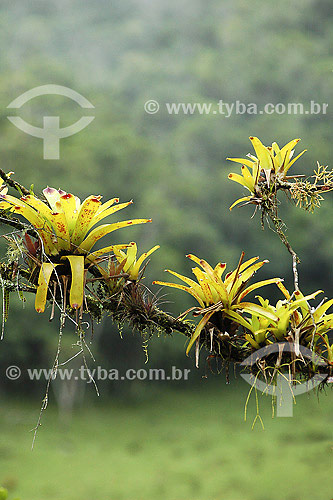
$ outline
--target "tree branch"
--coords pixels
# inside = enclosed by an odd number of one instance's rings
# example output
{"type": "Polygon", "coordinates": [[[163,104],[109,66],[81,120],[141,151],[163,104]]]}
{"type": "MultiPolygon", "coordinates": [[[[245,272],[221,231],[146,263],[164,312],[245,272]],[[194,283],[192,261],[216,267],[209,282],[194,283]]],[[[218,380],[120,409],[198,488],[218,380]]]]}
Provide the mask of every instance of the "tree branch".
{"type": "Polygon", "coordinates": [[[19,192],[24,195],[29,195],[30,193],[30,191],[22,185],[16,181],[15,181],[12,179],[0,168],[0,176],[7,185],[15,189],[19,192]]]}
{"type": "Polygon", "coordinates": [[[37,231],[33,229],[30,225],[23,224],[19,219],[15,218],[9,217],[5,211],[0,210],[0,222],[4,224],[12,227],[20,231],[26,231],[29,235],[39,239],[39,237],[37,231]]]}

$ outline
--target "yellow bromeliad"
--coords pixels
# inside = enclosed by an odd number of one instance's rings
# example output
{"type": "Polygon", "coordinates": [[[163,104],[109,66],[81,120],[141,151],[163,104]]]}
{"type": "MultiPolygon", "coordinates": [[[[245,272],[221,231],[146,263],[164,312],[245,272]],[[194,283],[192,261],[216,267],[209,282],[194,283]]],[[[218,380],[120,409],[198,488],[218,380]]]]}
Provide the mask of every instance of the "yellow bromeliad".
{"type": "Polygon", "coordinates": [[[191,254],[186,256],[200,266],[192,269],[193,273],[197,279],[197,282],[187,277],[170,270],[165,270],[183,281],[187,286],[179,284],[159,281],[155,281],[152,283],[167,286],[183,290],[190,294],[196,299],[200,306],[197,310],[203,317],[197,326],[188,344],[186,353],[188,353],[196,340],[198,339],[202,330],[214,314],[219,311],[227,318],[238,324],[248,328],[248,321],[239,313],[253,313],[271,320],[277,321],[277,317],[273,312],[253,303],[243,301],[248,294],[253,291],[266,285],[281,282],[281,278],[275,278],[262,281],[247,286],[248,281],[252,278],[256,271],[269,261],[268,260],[257,262],[260,257],[255,257],[243,263],[244,252],[242,252],[240,260],[236,270],[227,274],[223,280],[222,276],[226,268],[226,263],[219,263],[213,268],[204,260],[197,257],[191,254]]]}
{"type": "Polygon", "coordinates": [[[136,219],[95,226],[106,217],[130,205],[132,201],[119,204],[119,198],[114,198],[104,203],[101,202],[101,196],[90,195],[82,203],[78,197],[66,192],[48,187],[42,191],[47,202],[41,200],[32,194],[18,198],[1,193],[0,209],[7,209],[22,216],[31,223],[36,230],[40,238],[43,254],[47,258],[41,265],[39,274],[35,305],[37,312],[44,312],[50,279],[57,266],[69,262],[71,273],[70,304],[73,309],[80,308],[83,302],[85,267],[92,263],[102,255],[121,248],[125,248],[129,245],[114,245],[108,246],[94,252],[91,251],[96,242],[104,236],[118,229],[136,224],[151,222],[151,219],[136,219]]]}
{"type": "Polygon", "coordinates": [[[285,180],[288,172],[292,165],[303,155],[306,150],[304,150],[297,156],[293,159],[294,149],[300,139],[296,139],[289,141],[281,150],[275,141],[271,147],[265,147],[257,137],[250,137],[256,156],[249,154],[247,159],[241,158],[228,158],[226,159],[241,164],[241,175],[233,173],[228,174],[228,178],[246,187],[251,193],[251,195],[238,199],[230,208],[230,210],[239,203],[244,202],[249,202],[253,197],[260,196],[260,190],[258,190],[258,184],[261,179],[266,180],[268,188],[273,188],[277,179],[281,181],[285,180]]]}
{"type": "Polygon", "coordinates": [[[312,340],[332,329],[333,325],[333,314],[326,314],[326,311],[333,305],[333,300],[323,301],[317,308],[312,309],[308,301],[313,299],[323,291],[319,290],[309,295],[305,296],[298,290],[291,296],[282,283],[276,283],[284,295],[286,300],[279,300],[275,306],[271,305],[268,300],[259,296],[257,297],[262,307],[276,315],[277,320],[258,318],[257,314],[252,314],[247,328],[250,332],[245,335],[246,340],[256,349],[260,348],[262,344],[270,343],[269,337],[270,335],[273,341],[285,341],[288,336],[292,333],[303,345],[313,341],[312,340]]]}
{"type": "Polygon", "coordinates": [[[277,284],[287,300],[279,301],[274,309],[279,321],[272,325],[271,331],[277,340],[283,340],[291,329],[298,330],[298,336],[306,342],[311,341],[313,336],[330,330],[333,325],[333,314],[326,314],[326,311],[333,305],[333,300],[322,301],[317,308],[312,309],[308,301],[313,299],[319,294],[324,292],[319,290],[305,297],[300,290],[296,290],[292,296],[282,284],[277,284]]]}
{"type": "Polygon", "coordinates": [[[116,257],[119,264],[123,265],[122,270],[129,275],[129,279],[133,281],[137,281],[140,270],[140,268],[143,263],[145,259],[158,249],[161,247],[158,245],[156,245],[147,252],[143,253],[138,259],[137,256],[137,246],[135,242],[131,242],[125,252],[118,248],[114,248],[114,253],[116,257]]]}

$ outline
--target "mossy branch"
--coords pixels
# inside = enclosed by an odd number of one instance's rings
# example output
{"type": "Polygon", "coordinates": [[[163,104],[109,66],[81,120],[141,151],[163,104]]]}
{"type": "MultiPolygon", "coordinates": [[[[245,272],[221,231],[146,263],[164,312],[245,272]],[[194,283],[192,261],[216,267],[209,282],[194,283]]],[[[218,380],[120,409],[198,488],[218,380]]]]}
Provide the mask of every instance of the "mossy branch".
{"type": "Polygon", "coordinates": [[[108,313],[116,323],[121,324],[127,322],[133,327],[139,331],[152,330],[156,329],[162,333],[169,334],[176,332],[181,333],[190,339],[195,329],[195,324],[178,319],[154,306],[149,305],[142,302],[133,301],[125,298],[121,299],[111,297],[105,300],[100,300],[87,294],[86,298],[88,309],[91,314],[99,319],[101,318],[103,312],[108,313]]]}

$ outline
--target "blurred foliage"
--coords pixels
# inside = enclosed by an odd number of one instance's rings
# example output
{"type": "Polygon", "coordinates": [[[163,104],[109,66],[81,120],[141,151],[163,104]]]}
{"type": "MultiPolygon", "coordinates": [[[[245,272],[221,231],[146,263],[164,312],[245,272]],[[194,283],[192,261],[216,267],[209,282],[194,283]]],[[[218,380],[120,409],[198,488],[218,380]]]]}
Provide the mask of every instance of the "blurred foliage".
{"type": "MultiPolygon", "coordinates": [[[[170,267],[186,273],[183,255],[193,251],[211,262],[226,261],[235,267],[241,250],[272,261],[262,273],[262,279],[285,275],[287,289],[292,283],[291,258],[275,234],[268,229],[261,231],[258,220],[250,218],[253,212],[250,206],[231,212],[227,209],[240,193],[227,179],[230,168],[225,160],[227,156],[242,157],[248,153],[247,136],[259,136],[265,145],[275,140],[284,145],[290,137],[302,137],[301,147],[309,150],[297,163],[295,173],[311,174],[318,160],[322,165],[329,164],[332,151],[330,124],[331,110],[325,115],[235,115],[168,115],[164,102],[252,102],[260,108],[267,103],[309,102],[332,103],[332,9],[329,0],[305,0],[296,12],[289,0],[271,2],[236,0],[211,0],[208,4],[199,0],[171,0],[166,3],[143,0],[127,0],[122,2],[62,0],[53,3],[36,0],[11,2],[3,0],[0,6],[0,40],[2,51],[0,66],[0,151],[3,169],[15,171],[18,179],[39,192],[48,184],[85,197],[91,193],[104,195],[105,199],[118,195],[122,203],[134,198],[135,208],[129,208],[129,217],[152,217],[153,223],[121,234],[120,238],[137,241],[140,254],[158,243],[162,248],[153,255],[147,270],[147,286],[154,279],[163,279],[163,268],[170,267]],[[81,93],[95,105],[95,121],[81,133],[60,141],[60,160],[42,160],[42,141],[22,133],[7,120],[7,105],[25,90],[49,83],[68,86],[81,93]],[[143,106],[147,99],[156,99],[162,106],[156,115],[145,114],[143,106]]],[[[331,280],[331,217],[333,202],[329,195],[318,212],[310,215],[290,205],[281,208],[282,218],[287,221],[289,237],[300,258],[300,285],[305,294],[321,287],[329,297],[333,295],[331,280]]],[[[58,325],[46,325],[32,310],[22,316],[18,305],[12,307],[16,312],[8,322],[0,356],[0,366],[7,366],[10,358],[27,366],[50,365],[58,325]]],[[[81,116],[81,110],[70,100],[56,96],[45,96],[27,103],[18,113],[30,123],[40,127],[44,115],[59,114],[61,126],[69,125],[81,116]]],[[[109,323],[96,336],[94,351],[101,365],[106,359],[115,363],[124,355],[135,365],[144,363],[145,357],[136,347],[141,343],[133,337],[133,351],[125,355],[116,328],[109,323]]],[[[163,292],[161,296],[165,308],[177,314],[192,304],[180,293],[163,292]]],[[[162,365],[167,359],[164,341],[152,343],[151,358],[162,365]]],[[[168,341],[174,364],[187,366],[177,342],[168,341]]],[[[70,351],[71,333],[66,339],[70,351]]]]}

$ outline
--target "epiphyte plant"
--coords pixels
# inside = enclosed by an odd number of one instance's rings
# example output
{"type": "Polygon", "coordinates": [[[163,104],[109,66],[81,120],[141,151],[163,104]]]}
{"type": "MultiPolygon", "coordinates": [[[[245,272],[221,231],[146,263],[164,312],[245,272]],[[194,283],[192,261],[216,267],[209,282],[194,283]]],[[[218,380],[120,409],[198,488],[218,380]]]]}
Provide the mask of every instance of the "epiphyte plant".
{"type": "Polygon", "coordinates": [[[36,265],[40,267],[36,294],[35,307],[37,312],[44,312],[50,281],[53,276],[54,290],[55,295],[57,285],[61,286],[59,276],[66,282],[70,280],[69,304],[74,309],[79,309],[83,303],[86,272],[97,259],[108,253],[128,247],[128,245],[110,245],[93,252],[92,248],[101,238],[114,231],[132,225],[150,222],[150,219],[135,219],[105,224],[98,224],[105,218],[130,205],[132,201],[119,204],[119,198],[113,198],[102,204],[101,196],[90,195],[82,203],[78,197],[65,191],[48,187],[43,190],[45,202],[32,193],[23,196],[19,199],[9,195],[1,193],[0,209],[22,215],[33,227],[38,235],[40,244],[30,256],[36,265]]]}

